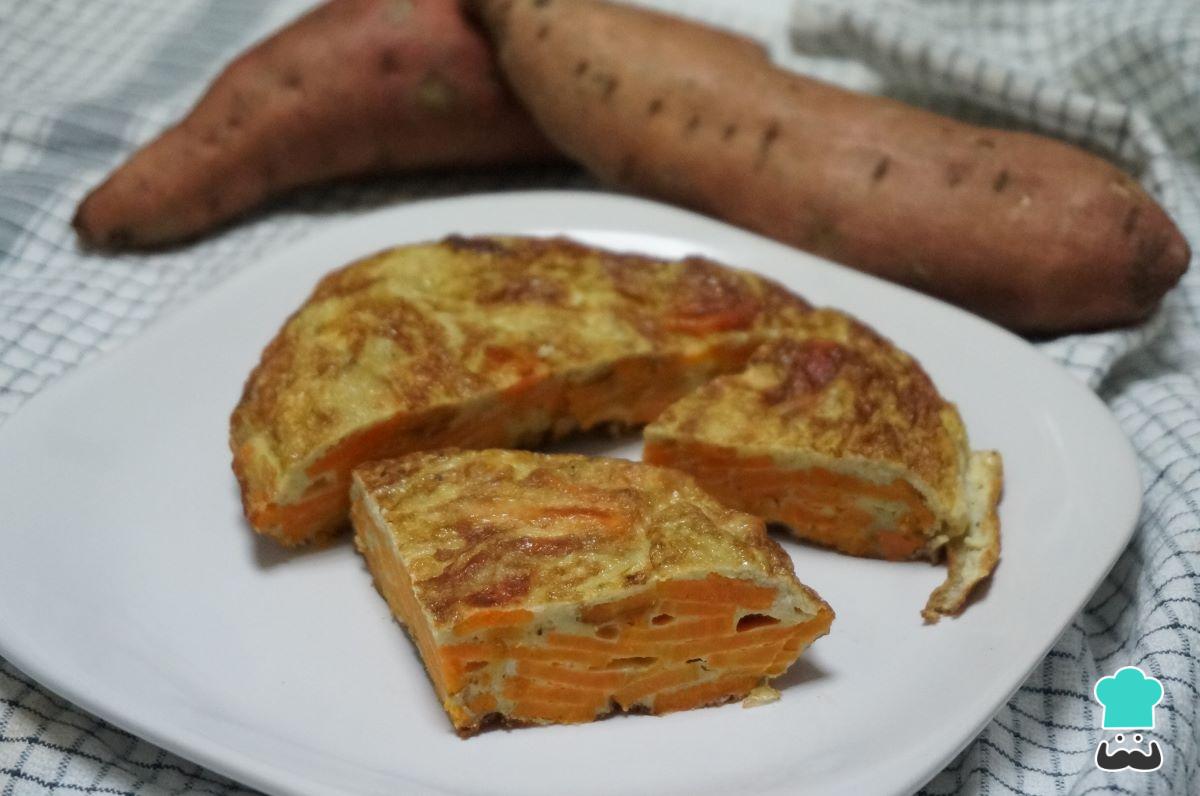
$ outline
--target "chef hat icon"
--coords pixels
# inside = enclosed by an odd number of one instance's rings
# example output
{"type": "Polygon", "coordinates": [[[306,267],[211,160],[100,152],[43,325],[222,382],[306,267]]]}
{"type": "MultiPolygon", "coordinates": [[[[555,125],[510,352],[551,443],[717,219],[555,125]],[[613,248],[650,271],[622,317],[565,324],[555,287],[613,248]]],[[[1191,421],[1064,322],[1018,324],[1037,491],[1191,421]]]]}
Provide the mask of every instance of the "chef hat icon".
{"type": "Polygon", "coordinates": [[[1101,678],[1095,686],[1095,698],[1104,707],[1102,729],[1154,729],[1154,707],[1161,701],[1164,692],[1163,687],[1157,679],[1148,676],[1137,667],[1130,666],[1119,669],[1113,676],[1101,678]]]}

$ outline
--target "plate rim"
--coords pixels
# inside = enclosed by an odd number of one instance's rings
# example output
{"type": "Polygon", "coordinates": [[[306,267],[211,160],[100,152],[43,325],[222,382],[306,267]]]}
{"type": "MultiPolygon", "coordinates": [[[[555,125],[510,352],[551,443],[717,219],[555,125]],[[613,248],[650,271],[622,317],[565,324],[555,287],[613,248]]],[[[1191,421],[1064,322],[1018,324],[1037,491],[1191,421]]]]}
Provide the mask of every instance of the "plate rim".
{"type": "MultiPolygon", "coordinates": [[[[276,249],[246,256],[250,261],[230,275],[154,319],[115,347],[68,371],[25,402],[0,427],[0,446],[26,422],[15,418],[30,416],[30,406],[42,406],[46,395],[59,396],[93,373],[135,356],[143,348],[155,346],[155,338],[201,314],[220,296],[236,292],[243,281],[265,270],[277,268],[303,250],[344,237],[357,226],[368,227],[386,217],[460,205],[493,202],[611,203],[617,205],[641,205],[649,212],[676,217],[679,222],[693,223],[753,245],[773,247],[789,256],[819,262],[851,278],[869,280],[959,315],[959,320],[1002,334],[1048,364],[1075,387],[1080,397],[1101,410],[1114,439],[1123,444],[1123,460],[1137,484],[1129,483],[1134,499],[1129,505],[1128,517],[1120,522],[1123,529],[1106,565],[1015,684],[989,710],[957,746],[923,768],[920,777],[895,788],[896,793],[919,788],[978,737],[979,733],[1023,684],[1107,577],[1135,534],[1144,496],[1142,479],[1134,447],[1112,413],[1095,392],[1023,338],[965,310],[932,297],[708,217],[664,203],[620,194],[583,190],[539,189],[475,193],[414,201],[374,209],[324,225],[276,249]]],[[[143,740],[250,787],[269,792],[312,792],[314,783],[269,760],[241,752],[236,746],[214,743],[186,727],[164,727],[122,708],[119,695],[108,692],[88,693],[68,667],[54,667],[52,655],[42,656],[13,641],[13,630],[0,615],[0,654],[23,674],[65,700],[143,740]]],[[[584,230],[557,232],[553,219],[497,234],[571,236],[584,230]]],[[[621,228],[605,224],[601,214],[593,230],[619,232],[621,228]]],[[[428,792],[455,793],[408,779],[428,792]]],[[[417,241],[402,234],[393,246],[417,241]]]]}

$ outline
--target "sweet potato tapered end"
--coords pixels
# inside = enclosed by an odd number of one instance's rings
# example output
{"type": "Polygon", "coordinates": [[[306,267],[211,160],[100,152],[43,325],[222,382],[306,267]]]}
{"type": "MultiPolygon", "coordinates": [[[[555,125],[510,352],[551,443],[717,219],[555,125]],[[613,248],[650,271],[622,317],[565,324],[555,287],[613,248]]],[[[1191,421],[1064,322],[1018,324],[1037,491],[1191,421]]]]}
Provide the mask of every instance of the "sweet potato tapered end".
{"type": "Polygon", "coordinates": [[[502,83],[483,37],[464,18],[455,0],[330,0],[244,53],[224,69],[186,118],[134,154],[81,202],[72,223],[84,244],[114,249],[162,246],[195,237],[297,186],[364,174],[553,160],[555,153],[502,83]]]}

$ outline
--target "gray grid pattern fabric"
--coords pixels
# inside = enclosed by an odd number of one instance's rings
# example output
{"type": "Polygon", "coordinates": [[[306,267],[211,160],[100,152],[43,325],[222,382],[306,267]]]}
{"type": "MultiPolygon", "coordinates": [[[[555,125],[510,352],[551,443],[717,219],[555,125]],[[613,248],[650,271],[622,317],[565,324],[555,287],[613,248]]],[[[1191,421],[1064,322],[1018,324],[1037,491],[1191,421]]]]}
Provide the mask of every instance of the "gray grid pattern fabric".
{"type": "MultiPolygon", "coordinates": [[[[146,256],[100,257],[79,252],[68,224],[75,203],[104,173],[187,109],[218,69],[236,52],[307,5],[303,0],[0,0],[0,423],[60,374],[120,344],[154,320],[254,261],[259,254],[374,206],[424,197],[514,187],[591,185],[572,168],[398,178],[308,191],[188,248],[146,256]]],[[[1042,348],[1101,394],[1135,444],[1146,488],[1145,505],[1134,541],[1084,610],[1008,704],[952,764],[925,787],[928,793],[1189,793],[1199,775],[1200,523],[1200,273],[1192,272],[1168,298],[1158,316],[1140,329],[1064,338],[1042,348]],[[1162,681],[1166,689],[1154,738],[1164,747],[1165,764],[1153,774],[1104,774],[1092,764],[1101,718],[1091,690],[1096,679],[1124,665],[1139,665],[1162,681]]],[[[1200,16],[1193,0],[811,0],[747,3],[729,0],[643,0],[756,35],[787,66],[846,85],[889,94],[963,117],[1057,134],[1114,158],[1140,177],[1172,213],[1193,243],[1200,246],[1200,16]]],[[[243,788],[123,732],[57,699],[0,659],[0,796],[49,792],[236,794],[243,788]]]]}

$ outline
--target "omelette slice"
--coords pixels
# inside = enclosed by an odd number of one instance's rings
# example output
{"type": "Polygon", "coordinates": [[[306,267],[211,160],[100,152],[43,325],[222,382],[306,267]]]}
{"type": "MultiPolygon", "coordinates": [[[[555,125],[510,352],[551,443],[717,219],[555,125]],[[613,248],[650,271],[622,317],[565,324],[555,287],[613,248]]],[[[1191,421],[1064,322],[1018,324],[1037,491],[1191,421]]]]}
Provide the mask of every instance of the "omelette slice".
{"type": "Polygon", "coordinates": [[[337,531],[347,520],[350,469],[365,461],[447,446],[473,448],[530,446],[575,430],[611,425],[639,426],[713,375],[739,369],[758,345],[811,309],[802,300],[770,281],[698,258],[666,262],[590,248],[560,239],[504,238],[450,238],[442,242],[400,247],[360,261],[327,276],[266,348],[231,419],[231,449],[246,515],[253,528],[291,546],[337,531]]]}
{"type": "Polygon", "coordinates": [[[787,337],[764,344],[741,373],[719,377],[667,409],[645,432],[645,461],[689,472],[709,492],[725,504],[786,526],[795,536],[854,555],[899,560],[919,558],[948,561],[948,578],[930,597],[922,614],[929,622],[960,611],[973,587],[989,576],[999,558],[998,504],[1002,486],[1002,464],[996,451],[972,452],[958,411],[941,397],[919,363],[864,325],[835,310],[817,310],[787,337]]]}
{"type": "Polygon", "coordinates": [[[790,558],[766,533],[762,520],[720,505],[683,473],[629,461],[505,450],[423,452],[363,466],[354,471],[352,515],[358,546],[382,595],[413,638],[440,700],[456,730],[465,737],[494,721],[512,725],[588,722],[615,711],[666,713],[736,700],[787,670],[805,647],[828,631],[834,614],[819,596],[796,580],[790,558]]]}

